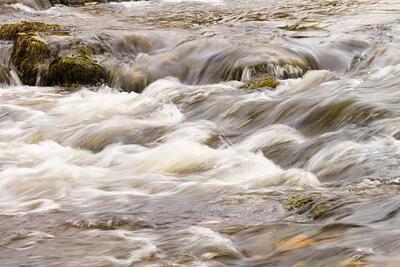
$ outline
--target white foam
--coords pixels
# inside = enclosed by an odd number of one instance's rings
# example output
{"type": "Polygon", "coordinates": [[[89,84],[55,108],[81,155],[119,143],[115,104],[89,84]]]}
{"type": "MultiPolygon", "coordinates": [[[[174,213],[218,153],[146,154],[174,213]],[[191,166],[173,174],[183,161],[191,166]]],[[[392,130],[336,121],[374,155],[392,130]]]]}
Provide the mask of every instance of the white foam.
{"type": "Polygon", "coordinates": [[[236,249],[231,240],[212,230],[208,228],[204,227],[197,226],[193,226],[178,232],[177,235],[182,246],[181,250],[187,251],[205,260],[208,260],[217,257],[230,255],[239,256],[242,254],[236,249]]]}
{"type": "Polygon", "coordinates": [[[87,205],[102,197],[108,196],[123,201],[125,196],[160,196],[185,192],[218,192],[233,187],[248,189],[262,189],[269,186],[288,184],[298,186],[319,186],[317,178],[310,173],[299,170],[284,170],[256,151],[260,148],[288,141],[301,143],[304,138],[293,129],[283,126],[274,126],[260,130],[235,146],[225,143],[217,149],[207,146],[209,140],[223,134],[216,124],[205,120],[184,122],[185,116],[174,101],[178,97],[191,97],[234,89],[228,84],[201,86],[185,86],[175,79],[163,79],[152,84],[141,94],[120,92],[104,86],[97,93],[86,89],[67,95],[58,94],[51,88],[11,86],[0,90],[0,98],[5,101],[0,110],[4,115],[0,124],[0,201],[8,204],[0,206],[0,211],[11,213],[42,211],[62,208],[64,204],[87,205]],[[146,128],[151,134],[158,126],[162,130],[160,136],[155,136],[152,143],[141,144],[134,141],[146,137],[146,128]]]}
{"type": "Polygon", "coordinates": [[[13,9],[17,9],[28,13],[34,13],[38,12],[34,9],[21,3],[14,3],[16,4],[7,5],[5,6],[9,6],[15,8],[13,9]]]}
{"type": "Polygon", "coordinates": [[[256,151],[263,148],[270,147],[280,144],[290,142],[300,144],[306,141],[306,138],[301,135],[297,130],[285,125],[281,125],[275,124],[276,125],[269,126],[264,129],[261,129],[252,134],[240,143],[239,146],[244,149],[251,151],[256,151]]]}

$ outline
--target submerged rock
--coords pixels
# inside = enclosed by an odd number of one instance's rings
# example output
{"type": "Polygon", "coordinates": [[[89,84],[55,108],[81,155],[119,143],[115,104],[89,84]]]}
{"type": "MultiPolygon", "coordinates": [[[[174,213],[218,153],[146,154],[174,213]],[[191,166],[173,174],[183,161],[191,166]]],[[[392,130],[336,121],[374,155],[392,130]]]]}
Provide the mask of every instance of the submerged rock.
{"type": "Polygon", "coordinates": [[[258,75],[252,78],[245,82],[245,84],[240,88],[245,89],[252,90],[262,88],[266,88],[275,89],[279,84],[279,82],[277,78],[271,75],[267,74],[261,74],[263,75],[258,75]]]}
{"type": "Polygon", "coordinates": [[[124,215],[114,214],[100,214],[93,217],[77,219],[75,220],[70,220],[65,223],[66,227],[71,227],[83,229],[92,229],[109,230],[124,229],[135,230],[145,228],[153,228],[154,225],[142,219],[129,215],[124,215]]]}
{"type": "MultiPolygon", "coordinates": [[[[126,0],[50,0],[50,2],[53,6],[56,5],[60,5],[58,4],[69,6],[82,6],[86,4],[104,3],[113,2],[119,2],[128,1],[126,0]]],[[[141,1],[139,0],[132,0],[135,1],[141,1]]]]}
{"type": "Polygon", "coordinates": [[[349,209],[344,206],[351,201],[336,195],[330,196],[326,196],[320,193],[314,192],[315,193],[303,194],[298,194],[291,197],[287,202],[285,208],[289,211],[294,211],[298,214],[306,214],[310,218],[314,220],[326,219],[333,216],[340,217],[344,217],[349,213],[349,209]]]}
{"type": "Polygon", "coordinates": [[[86,1],[84,0],[50,0],[50,3],[53,5],[58,5],[60,4],[70,6],[79,6],[84,5],[86,1]]]}

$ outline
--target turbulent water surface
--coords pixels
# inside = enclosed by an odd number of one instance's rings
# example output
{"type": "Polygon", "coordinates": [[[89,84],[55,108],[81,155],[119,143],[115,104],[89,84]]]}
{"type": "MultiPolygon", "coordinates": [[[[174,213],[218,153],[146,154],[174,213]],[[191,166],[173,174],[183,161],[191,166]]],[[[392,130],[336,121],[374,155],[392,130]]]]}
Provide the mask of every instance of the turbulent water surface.
{"type": "Polygon", "coordinates": [[[45,9],[33,1],[7,1],[0,6],[0,22],[38,21],[61,24],[71,28],[74,35],[89,41],[100,41],[111,50],[97,58],[117,74],[111,84],[70,90],[60,87],[24,86],[9,61],[12,42],[0,42],[0,65],[9,72],[10,81],[0,85],[0,266],[400,266],[400,11],[399,0],[213,0],[193,1],[156,0],[85,5],[81,7],[57,6],[45,9]],[[268,73],[282,80],[275,90],[242,90],[243,81],[260,73],[268,73]]]}

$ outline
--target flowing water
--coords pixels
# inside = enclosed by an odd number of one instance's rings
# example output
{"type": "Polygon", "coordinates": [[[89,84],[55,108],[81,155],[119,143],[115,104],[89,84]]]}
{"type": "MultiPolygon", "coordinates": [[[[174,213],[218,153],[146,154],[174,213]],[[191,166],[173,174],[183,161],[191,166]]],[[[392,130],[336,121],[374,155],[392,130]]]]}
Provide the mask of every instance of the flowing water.
{"type": "Polygon", "coordinates": [[[201,1],[155,0],[149,1],[111,3],[74,7],[58,6],[47,8],[38,1],[7,1],[0,6],[0,23],[11,23],[23,20],[56,23],[71,27],[73,34],[89,42],[99,41],[110,50],[97,58],[117,74],[112,84],[69,90],[59,87],[24,86],[9,61],[12,42],[0,42],[0,67],[7,71],[0,89],[0,266],[400,266],[400,15],[399,0],[205,0],[201,1]],[[276,90],[242,90],[242,81],[261,72],[273,74],[282,80],[276,90]]]}

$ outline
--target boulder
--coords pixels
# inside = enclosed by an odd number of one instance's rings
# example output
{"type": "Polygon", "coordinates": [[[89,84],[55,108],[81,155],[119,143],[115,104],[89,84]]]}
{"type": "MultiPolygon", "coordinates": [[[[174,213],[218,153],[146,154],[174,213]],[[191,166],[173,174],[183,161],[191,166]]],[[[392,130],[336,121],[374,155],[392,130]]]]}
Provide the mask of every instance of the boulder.
{"type": "Polygon", "coordinates": [[[68,87],[77,87],[87,85],[93,85],[102,83],[106,81],[106,72],[102,66],[92,57],[92,53],[98,52],[98,49],[93,49],[93,44],[88,44],[86,48],[84,43],[74,37],[68,36],[65,29],[58,25],[35,22],[22,22],[15,24],[9,24],[0,26],[0,39],[7,40],[14,40],[14,43],[11,56],[11,62],[15,67],[22,82],[27,85],[34,85],[51,86],[56,85],[68,87]],[[54,40],[61,40],[60,44],[54,41],[54,40]]]}
{"type": "Polygon", "coordinates": [[[94,85],[104,83],[106,79],[106,73],[102,66],[101,66],[88,54],[84,54],[80,53],[80,54],[72,56],[60,56],[53,60],[49,66],[46,80],[48,85],[58,85],[68,87],[76,87],[82,85],[94,85]]]}
{"type": "Polygon", "coordinates": [[[39,83],[39,76],[40,72],[46,68],[46,62],[50,57],[50,50],[46,43],[38,38],[37,34],[31,33],[23,33],[19,34],[15,42],[11,56],[11,62],[16,68],[21,79],[24,84],[31,85],[35,85],[39,83]]]}
{"type": "Polygon", "coordinates": [[[48,31],[52,31],[60,29],[60,26],[55,24],[48,24],[40,22],[30,22],[22,21],[24,22],[13,24],[8,24],[0,25],[0,39],[3,40],[14,40],[18,37],[19,33],[32,33],[48,31]]]}

